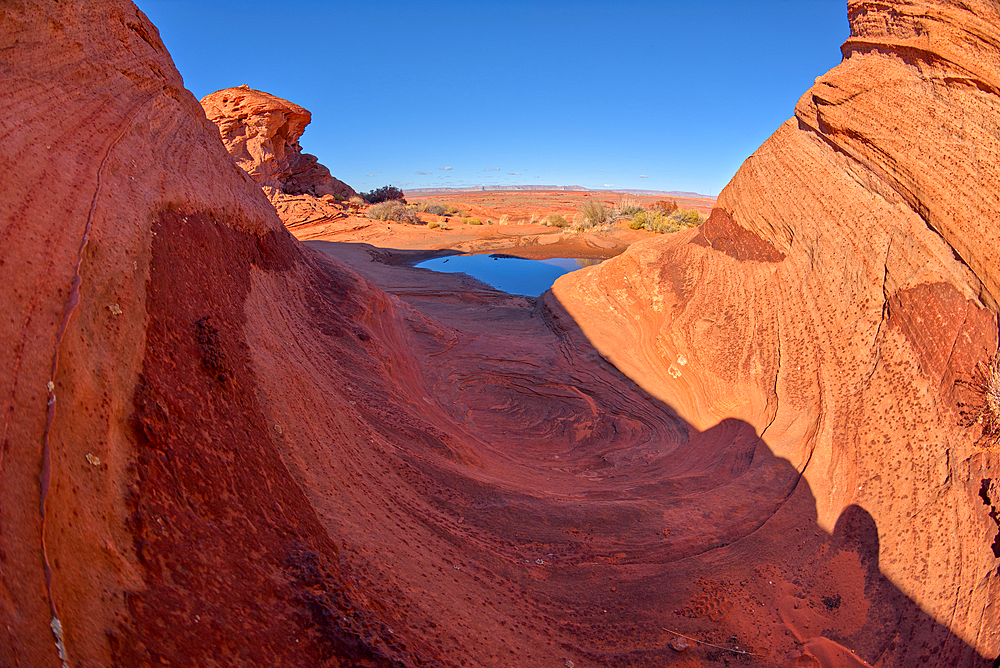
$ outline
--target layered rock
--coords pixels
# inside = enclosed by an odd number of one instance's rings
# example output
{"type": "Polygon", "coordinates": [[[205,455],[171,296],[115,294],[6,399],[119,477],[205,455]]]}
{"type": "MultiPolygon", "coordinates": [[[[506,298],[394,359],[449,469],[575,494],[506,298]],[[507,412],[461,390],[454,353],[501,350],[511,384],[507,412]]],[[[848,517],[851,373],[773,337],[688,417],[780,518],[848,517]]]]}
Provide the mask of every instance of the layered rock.
{"type": "Polygon", "coordinates": [[[876,2],[850,0],[851,36],[843,46],[844,62],[820,78],[796,105],[795,114],[742,167],[720,196],[717,208],[701,229],[637,244],[615,260],[559,280],[554,292],[603,355],[701,429],[728,417],[751,423],[772,450],[802,472],[816,496],[819,525],[831,531],[845,508],[860,506],[870,513],[879,528],[881,570],[936,619],[986,656],[1000,654],[997,526],[993,485],[1000,474],[997,440],[966,416],[988,403],[982,381],[996,376],[999,230],[995,216],[1000,206],[1000,14],[995,3],[939,0],[876,2]]]}
{"type": "Polygon", "coordinates": [[[337,214],[329,205],[333,197],[345,198],[358,195],[351,187],[331,176],[330,171],[313,155],[302,152],[299,140],[311,120],[311,113],[302,107],[262,91],[243,86],[219,90],[202,98],[201,103],[207,116],[218,128],[224,144],[239,166],[262,187],[286,223],[337,214]]]}
{"type": "Polygon", "coordinates": [[[855,158],[831,151],[822,133],[787,125],[744,167],[702,233],[645,244],[555,292],[585,327],[583,332],[552,294],[539,301],[499,294],[460,276],[437,280],[356,244],[317,245],[354,269],[296,243],[259,187],[233,160],[178,75],[152,24],[132,4],[118,0],[77,5],[35,0],[0,9],[0,165],[7,177],[0,199],[0,301],[6,308],[0,326],[0,664],[15,666],[301,665],[306,666],[697,665],[733,657],[768,665],[989,665],[996,652],[996,576],[988,567],[997,507],[996,458],[959,420],[955,384],[996,346],[988,280],[958,264],[949,246],[855,158]],[[636,386],[592,349],[584,332],[651,391],[636,386]],[[780,179],[790,195],[764,191],[767,179],[780,179]]]}

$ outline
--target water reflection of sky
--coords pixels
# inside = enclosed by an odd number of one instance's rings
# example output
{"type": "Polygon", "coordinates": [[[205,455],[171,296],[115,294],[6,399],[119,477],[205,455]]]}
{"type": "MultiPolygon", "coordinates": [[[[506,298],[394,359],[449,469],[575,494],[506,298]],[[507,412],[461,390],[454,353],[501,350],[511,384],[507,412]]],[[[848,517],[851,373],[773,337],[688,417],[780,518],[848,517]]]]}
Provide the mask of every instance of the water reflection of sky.
{"type": "Polygon", "coordinates": [[[493,287],[508,293],[532,296],[539,296],[550,287],[559,276],[586,266],[597,264],[601,260],[569,258],[554,258],[542,260],[531,260],[500,255],[460,255],[433,259],[418,263],[416,267],[446,273],[465,273],[493,287]]]}

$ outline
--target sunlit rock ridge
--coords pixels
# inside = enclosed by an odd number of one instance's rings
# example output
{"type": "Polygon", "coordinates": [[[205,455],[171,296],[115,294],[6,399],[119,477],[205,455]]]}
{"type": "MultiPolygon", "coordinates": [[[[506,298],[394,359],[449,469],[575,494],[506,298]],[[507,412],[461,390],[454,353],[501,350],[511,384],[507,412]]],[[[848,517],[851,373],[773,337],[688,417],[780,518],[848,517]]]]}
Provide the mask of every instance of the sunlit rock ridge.
{"type": "Polygon", "coordinates": [[[818,80],[789,121],[741,168],[703,228],[640,243],[616,259],[561,280],[539,300],[466,287],[458,278],[429,279],[408,268],[366,261],[366,276],[391,271],[405,300],[292,238],[259,183],[239,166],[200,103],[186,90],[153,24],[130,2],[30,0],[0,5],[0,304],[0,666],[699,666],[732,660],[767,666],[991,666],[999,652],[997,609],[998,457],[994,442],[963,414],[985,404],[978,383],[997,347],[995,262],[997,6],[985,3],[850,3],[852,29],[843,64],[818,80]]]}
{"type": "Polygon", "coordinates": [[[985,398],[971,387],[997,350],[997,323],[1000,186],[1000,6],[993,2],[852,2],[848,6],[852,34],[843,46],[843,63],[818,79],[797,104],[794,115],[749,158],[720,195],[717,209],[701,230],[637,244],[616,260],[560,280],[554,291],[598,349],[628,375],[702,429],[726,417],[748,421],[775,452],[803,472],[816,497],[820,525],[831,531],[844,507],[856,503],[871,514],[879,528],[882,571],[933,616],[986,654],[997,655],[997,465],[997,445],[961,415],[982,405],[985,398]]]}

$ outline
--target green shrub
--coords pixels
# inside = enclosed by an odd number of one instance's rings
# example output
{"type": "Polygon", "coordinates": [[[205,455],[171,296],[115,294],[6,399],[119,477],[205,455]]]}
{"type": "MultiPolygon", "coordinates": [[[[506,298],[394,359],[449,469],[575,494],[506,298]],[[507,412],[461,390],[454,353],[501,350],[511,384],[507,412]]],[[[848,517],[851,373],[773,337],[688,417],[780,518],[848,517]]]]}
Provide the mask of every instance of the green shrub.
{"type": "Polygon", "coordinates": [[[442,227],[441,223],[440,223],[436,221],[432,221],[427,224],[427,228],[429,229],[433,229],[437,228],[442,227]]]}
{"type": "Polygon", "coordinates": [[[361,193],[361,197],[370,204],[374,204],[389,201],[397,200],[405,203],[404,194],[398,187],[387,185],[366,193],[361,193]]]}
{"type": "Polygon", "coordinates": [[[691,227],[699,225],[705,221],[705,217],[695,210],[679,209],[673,215],[678,215],[679,223],[684,227],[691,227]]]}
{"type": "Polygon", "coordinates": [[[477,218],[471,217],[465,217],[463,222],[468,225],[483,225],[482,221],[477,218]]]}
{"type": "Polygon", "coordinates": [[[649,231],[659,233],[671,233],[683,229],[700,225],[706,218],[694,210],[677,209],[668,214],[656,209],[636,214],[629,226],[633,229],[643,228],[649,231]]]}
{"type": "Polygon", "coordinates": [[[451,214],[455,214],[460,212],[460,209],[456,206],[452,204],[449,204],[445,206],[447,213],[451,214]]]}
{"type": "Polygon", "coordinates": [[[368,218],[380,220],[392,221],[410,223],[415,223],[419,222],[415,212],[409,209],[399,200],[390,200],[370,206],[366,214],[368,218]]]}

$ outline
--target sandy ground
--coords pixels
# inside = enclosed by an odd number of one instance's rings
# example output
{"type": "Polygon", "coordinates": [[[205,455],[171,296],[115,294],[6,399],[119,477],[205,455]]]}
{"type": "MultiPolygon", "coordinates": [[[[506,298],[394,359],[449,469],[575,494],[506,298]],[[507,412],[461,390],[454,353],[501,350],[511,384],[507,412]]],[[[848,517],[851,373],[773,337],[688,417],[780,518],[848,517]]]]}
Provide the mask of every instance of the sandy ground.
{"type": "MultiPolygon", "coordinates": [[[[615,206],[624,199],[646,205],[663,198],[629,196],[616,193],[592,193],[555,191],[454,193],[409,198],[410,203],[454,204],[461,212],[444,216],[418,213],[422,224],[417,225],[373,220],[365,217],[362,209],[344,204],[327,206],[321,215],[299,222],[289,222],[288,228],[300,241],[322,241],[366,244],[389,251],[427,251],[405,256],[415,262],[437,254],[502,252],[520,257],[536,259],[556,257],[596,258],[606,259],[618,255],[633,243],[655,235],[644,230],[630,230],[624,222],[618,222],[609,230],[597,232],[575,231],[569,228],[550,227],[529,221],[543,219],[547,214],[556,213],[570,220],[586,201],[598,201],[608,206],[615,206]],[[484,225],[470,225],[463,222],[464,217],[475,217],[482,221],[484,225]],[[509,216],[511,222],[500,224],[503,215],[509,216]],[[426,223],[437,223],[440,227],[430,228],[426,223]]],[[[672,198],[683,208],[691,208],[708,215],[714,203],[713,199],[672,198]]]]}

